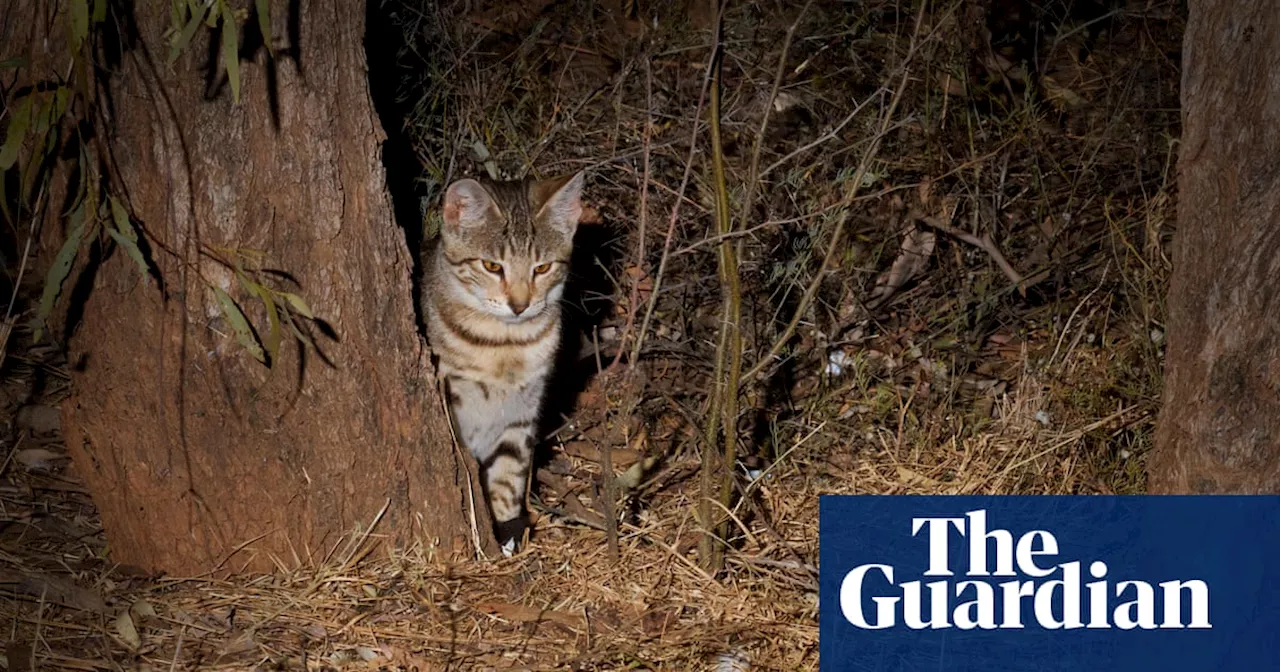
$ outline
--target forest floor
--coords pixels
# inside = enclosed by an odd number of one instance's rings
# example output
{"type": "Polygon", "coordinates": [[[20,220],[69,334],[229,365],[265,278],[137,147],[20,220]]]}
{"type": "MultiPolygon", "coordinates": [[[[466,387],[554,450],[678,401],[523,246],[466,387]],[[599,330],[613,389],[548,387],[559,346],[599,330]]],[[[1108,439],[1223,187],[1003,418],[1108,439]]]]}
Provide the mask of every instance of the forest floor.
{"type": "Polygon", "coordinates": [[[0,464],[0,614],[8,628],[4,669],[816,670],[818,509],[823,494],[1125,494],[1145,491],[1144,463],[1159,406],[1168,239],[1173,228],[1182,4],[1163,0],[1105,3],[1085,0],[892,2],[731,3],[718,35],[712,2],[444,2],[394,0],[383,5],[404,37],[382,122],[411,149],[421,171],[397,196],[421,199],[430,236],[440,193],[452,179],[484,171],[501,177],[587,170],[587,214],[580,233],[570,314],[584,345],[567,378],[585,383],[546,448],[532,499],[536,520],[531,545],[514,558],[445,563],[409,550],[273,576],[152,578],[112,564],[91,501],[68,467],[58,436],[57,405],[70,379],[56,352],[11,340],[1,363],[0,417],[7,432],[0,464]],[[701,461],[724,299],[717,263],[725,240],[737,255],[745,379],[736,435],[735,494],[723,510],[724,568],[713,575],[700,562],[701,461]],[[708,111],[713,42],[722,46],[720,124],[732,233],[718,234],[708,111]]]}

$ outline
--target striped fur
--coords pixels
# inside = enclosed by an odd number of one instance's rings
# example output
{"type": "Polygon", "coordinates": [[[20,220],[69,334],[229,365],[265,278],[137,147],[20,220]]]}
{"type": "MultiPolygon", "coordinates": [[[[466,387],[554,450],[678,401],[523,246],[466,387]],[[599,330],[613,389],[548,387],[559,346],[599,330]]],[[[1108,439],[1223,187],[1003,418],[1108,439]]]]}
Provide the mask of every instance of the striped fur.
{"type": "Polygon", "coordinates": [[[451,184],[444,198],[442,231],[424,260],[425,273],[422,300],[428,336],[445,384],[458,438],[478,461],[498,540],[508,554],[521,542],[525,526],[524,507],[535,445],[539,411],[558,344],[561,326],[560,305],[572,250],[572,240],[581,212],[582,175],[543,181],[483,182],[466,179],[451,184]]]}

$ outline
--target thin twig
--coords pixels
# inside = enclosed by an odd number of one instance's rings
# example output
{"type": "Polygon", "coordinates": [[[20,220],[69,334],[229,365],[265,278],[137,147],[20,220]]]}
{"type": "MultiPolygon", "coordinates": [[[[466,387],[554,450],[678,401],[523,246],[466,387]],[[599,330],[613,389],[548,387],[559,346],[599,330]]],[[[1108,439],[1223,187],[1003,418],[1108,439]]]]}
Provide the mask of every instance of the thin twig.
{"type": "Polygon", "coordinates": [[[762,358],[742,376],[742,385],[747,384],[763,373],[794,335],[801,321],[815,298],[823,278],[833,265],[849,215],[848,207],[854,199],[874,158],[878,155],[881,144],[891,127],[893,116],[906,88],[910,73],[909,67],[919,46],[919,37],[923,20],[923,13],[926,5],[922,4],[917,13],[914,31],[906,56],[901,66],[901,74],[898,86],[891,97],[889,105],[881,117],[881,122],[846,189],[842,202],[845,207],[834,228],[820,267],[798,302],[793,317],[762,358]]]}
{"type": "Polygon", "coordinates": [[[707,73],[704,78],[690,133],[689,150],[682,179],[671,212],[665,237],[662,256],[654,280],[644,319],[635,338],[629,362],[638,362],[641,349],[656,309],[657,300],[670,256],[670,249],[684,194],[691,176],[694,156],[697,150],[697,138],[701,116],[710,82],[711,64],[719,47],[720,33],[718,29],[714,33],[711,56],[708,61],[707,73]]]}
{"type": "Polygon", "coordinates": [[[855,118],[874,97],[873,95],[860,103],[834,127],[814,140],[790,152],[786,155],[772,163],[759,173],[761,177],[767,175],[780,166],[794,158],[824,143],[836,138],[846,125],[855,118]]]}
{"type": "MultiPolygon", "coordinates": [[[[787,57],[797,28],[813,1],[807,0],[787,30],[775,71],[771,89],[765,105],[753,148],[741,215],[741,219],[745,222],[751,215],[761,176],[760,167],[760,158],[768,126],[786,68],[787,57]]],[[[722,235],[730,234],[731,230],[722,231],[722,235]]]]}
{"type": "MultiPolygon", "coordinates": [[[[636,263],[641,272],[631,277],[631,289],[629,301],[629,308],[625,324],[619,335],[619,347],[608,367],[610,371],[617,366],[625,349],[624,345],[634,326],[634,322],[638,309],[641,282],[644,278],[643,270],[646,256],[646,246],[648,211],[648,195],[651,175],[650,166],[652,129],[653,129],[652,70],[650,60],[646,57],[645,62],[646,84],[646,119],[643,139],[642,172],[639,212],[637,252],[636,263]]],[[[630,361],[634,364],[638,358],[637,352],[630,361]]],[[[612,538],[616,548],[616,531],[612,538]]]]}
{"type": "Polygon", "coordinates": [[[916,219],[928,226],[959,240],[983,250],[989,255],[1009,280],[1025,295],[1024,279],[1009,263],[991,238],[988,232],[979,237],[951,226],[935,218],[922,216],[916,219]]]}

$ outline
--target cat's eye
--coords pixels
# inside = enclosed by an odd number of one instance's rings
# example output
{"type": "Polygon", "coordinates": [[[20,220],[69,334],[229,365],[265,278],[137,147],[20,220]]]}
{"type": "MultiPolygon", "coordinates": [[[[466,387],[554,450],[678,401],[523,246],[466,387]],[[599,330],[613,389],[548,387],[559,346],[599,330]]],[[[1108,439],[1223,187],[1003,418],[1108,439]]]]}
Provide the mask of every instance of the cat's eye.
{"type": "Polygon", "coordinates": [[[551,271],[552,263],[544,263],[538,265],[533,268],[534,275],[541,275],[551,271]]]}
{"type": "Polygon", "coordinates": [[[485,270],[496,275],[502,273],[503,269],[502,264],[487,260],[482,260],[482,264],[485,270]]]}

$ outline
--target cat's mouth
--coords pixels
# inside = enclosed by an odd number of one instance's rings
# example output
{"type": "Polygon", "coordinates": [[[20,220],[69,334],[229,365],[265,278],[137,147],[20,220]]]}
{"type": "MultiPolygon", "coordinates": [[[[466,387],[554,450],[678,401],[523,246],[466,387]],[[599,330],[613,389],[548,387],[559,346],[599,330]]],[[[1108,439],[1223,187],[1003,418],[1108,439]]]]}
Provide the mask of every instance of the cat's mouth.
{"type": "Polygon", "coordinates": [[[545,303],[538,303],[530,306],[519,314],[509,310],[495,314],[494,317],[507,324],[520,324],[531,320],[541,315],[544,311],[545,307],[545,303]]]}

